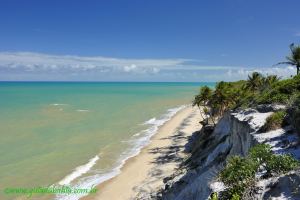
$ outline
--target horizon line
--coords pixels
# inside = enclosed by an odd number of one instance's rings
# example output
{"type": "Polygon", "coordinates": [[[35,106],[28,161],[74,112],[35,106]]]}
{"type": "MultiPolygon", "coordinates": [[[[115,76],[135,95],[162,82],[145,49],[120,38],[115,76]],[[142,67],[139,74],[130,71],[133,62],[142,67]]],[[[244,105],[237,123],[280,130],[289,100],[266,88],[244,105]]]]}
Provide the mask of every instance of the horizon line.
{"type": "Polygon", "coordinates": [[[45,81],[25,80],[20,81],[16,80],[17,81],[12,81],[0,80],[0,83],[11,82],[28,83],[34,83],[32,82],[41,83],[214,83],[218,81],[45,81]]]}

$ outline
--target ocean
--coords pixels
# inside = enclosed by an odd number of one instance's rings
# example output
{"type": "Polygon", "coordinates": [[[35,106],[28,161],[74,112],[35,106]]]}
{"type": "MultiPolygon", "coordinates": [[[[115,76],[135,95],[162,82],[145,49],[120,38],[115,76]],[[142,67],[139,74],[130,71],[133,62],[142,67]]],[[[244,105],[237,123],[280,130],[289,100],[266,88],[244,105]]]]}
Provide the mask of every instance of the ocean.
{"type": "MultiPolygon", "coordinates": [[[[0,189],[22,187],[29,188],[33,187],[55,185],[67,185],[80,188],[87,188],[100,183],[118,174],[126,159],[137,154],[142,147],[148,143],[151,136],[156,132],[158,128],[186,105],[191,103],[194,95],[198,92],[200,85],[213,85],[213,83],[139,83],[117,82],[5,82],[0,82],[0,162],[0,189]]],[[[52,197],[56,199],[78,199],[81,195],[61,195],[52,197]]],[[[12,196],[5,196],[1,193],[0,198],[9,199],[12,196]]]]}

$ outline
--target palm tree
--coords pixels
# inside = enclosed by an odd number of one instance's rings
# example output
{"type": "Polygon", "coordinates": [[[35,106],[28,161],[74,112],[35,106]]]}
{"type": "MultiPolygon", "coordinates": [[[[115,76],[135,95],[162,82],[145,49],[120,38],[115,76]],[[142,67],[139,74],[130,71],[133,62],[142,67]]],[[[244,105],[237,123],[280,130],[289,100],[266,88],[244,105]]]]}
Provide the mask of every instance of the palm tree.
{"type": "Polygon", "coordinates": [[[196,106],[197,105],[200,110],[200,114],[201,112],[200,106],[201,108],[201,106],[206,107],[207,104],[210,99],[212,94],[212,90],[207,86],[204,86],[200,88],[200,90],[199,94],[195,96],[193,103],[193,106],[196,106]]]}
{"type": "Polygon", "coordinates": [[[212,98],[211,102],[209,102],[212,108],[215,113],[213,113],[218,115],[216,116],[222,116],[227,109],[235,102],[235,94],[233,93],[231,85],[223,81],[222,81],[218,83],[217,82],[216,88],[212,96],[212,98]]]}
{"type": "Polygon", "coordinates": [[[286,57],[287,61],[283,62],[279,62],[277,65],[281,64],[285,64],[289,65],[296,66],[297,71],[297,75],[299,74],[300,66],[300,47],[299,45],[295,46],[293,42],[290,46],[291,54],[291,55],[286,57]]]}
{"type": "Polygon", "coordinates": [[[271,88],[272,86],[273,85],[280,80],[280,79],[281,78],[276,75],[270,75],[266,77],[262,77],[262,84],[260,88],[261,91],[263,91],[271,88]]]}
{"type": "Polygon", "coordinates": [[[248,89],[252,91],[256,91],[260,89],[263,83],[263,77],[260,73],[256,72],[254,72],[250,75],[248,75],[248,79],[245,85],[245,89],[248,89]]]}
{"type": "Polygon", "coordinates": [[[279,81],[281,79],[276,75],[270,75],[265,78],[264,79],[264,83],[268,86],[269,86],[279,81]]]}
{"type": "Polygon", "coordinates": [[[192,106],[197,106],[198,107],[200,112],[201,118],[204,118],[201,111],[201,106],[203,103],[203,101],[200,93],[198,94],[194,97],[193,103],[192,101],[192,106]]]}

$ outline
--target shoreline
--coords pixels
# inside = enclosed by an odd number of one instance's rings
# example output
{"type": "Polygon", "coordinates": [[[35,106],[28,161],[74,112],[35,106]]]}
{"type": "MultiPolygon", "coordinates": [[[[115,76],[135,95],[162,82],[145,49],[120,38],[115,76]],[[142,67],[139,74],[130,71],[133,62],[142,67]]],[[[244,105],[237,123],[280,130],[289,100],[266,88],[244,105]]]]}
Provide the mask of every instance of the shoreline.
{"type": "MultiPolygon", "coordinates": [[[[127,161],[129,159],[138,155],[144,147],[148,145],[151,141],[152,136],[155,135],[161,126],[173,118],[176,114],[184,109],[190,105],[188,104],[185,104],[170,108],[163,114],[156,118],[156,117],[150,119],[144,122],[143,125],[148,125],[147,128],[140,131],[132,136],[139,136],[141,133],[143,136],[139,138],[132,139],[132,148],[125,150],[124,155],[117,160],[118,164],[109,171],[101,175],[96,178],[97,175],[94,175],[95,178],[93,178],[86,182],[82,182],[82,183],[75,186],[81,188],[89,188],[94,187],[103,183],[104,182],[109,180],[120,174],[122,168],[127,161]],[[147,134],[142,134],[144,132],[147,134]]],[[[88,172],[92,168],[99,156],[98,154],[89,160],[86,164],[79,166],[71,173],[65,176],[59,183],[59,185],[63,185],[61,183],[67,182],[67,184],[78,177],[75,176],[82,171],[82,168],[86,168],[86,166],[89,166],[87,170],[88,172]]],[[[73,195],[56,195],[56,198],[61,200],[78,199],[83,198],[89,194],[81,195],[83,194],[75,194],[73,195]]]]}
{"type": "Polygon", "coordinates": [[[159,128],[156,134],[151,137],[149,144],[142,148],[139,154],[128,159],[121,168],[121,172],[117,175],[108,180],[107,180],[96,186],[98,190],[96,194],[79,198],[82,200],[103,199],[112,199],[116,200],[121,199],[131,199],[143,195],[148,195],[153,191],[163,186],[163,178],[172,174],[180,162],[186,155],[182,152],[184,144],[186,144],[188,137],[194,132],[200,129],[202,126],[198,123],[201,119],[198,109],[189,105],[176,113],[173,117],[161,126],[159,128]]]}

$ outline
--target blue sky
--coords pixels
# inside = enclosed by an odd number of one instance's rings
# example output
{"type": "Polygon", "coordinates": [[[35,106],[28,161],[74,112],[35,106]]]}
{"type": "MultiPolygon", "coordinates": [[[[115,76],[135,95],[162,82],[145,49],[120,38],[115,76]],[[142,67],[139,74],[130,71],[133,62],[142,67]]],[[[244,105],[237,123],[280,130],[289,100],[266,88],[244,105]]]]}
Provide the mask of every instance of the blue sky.
{"type": "Polygon", "coordinates": [[[58,0],[45,1],[33,0],[20,1],[16,0],[0,0],[0,80],[73,80],[88,81],[205,81],[234,80],[244,78],[250,73],[255,70],[270,74],[276,73],[282,76],[288,76],[296,72],[291,66],[283,66],[273,67],[272,65],[283,60],[289,52],[288,45],[293,42],[300,43],[299,0],[195,0],[105,0],[68,1],[58,0]]]}

